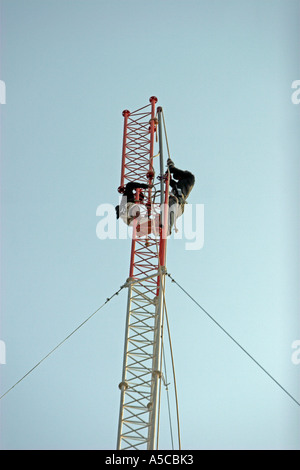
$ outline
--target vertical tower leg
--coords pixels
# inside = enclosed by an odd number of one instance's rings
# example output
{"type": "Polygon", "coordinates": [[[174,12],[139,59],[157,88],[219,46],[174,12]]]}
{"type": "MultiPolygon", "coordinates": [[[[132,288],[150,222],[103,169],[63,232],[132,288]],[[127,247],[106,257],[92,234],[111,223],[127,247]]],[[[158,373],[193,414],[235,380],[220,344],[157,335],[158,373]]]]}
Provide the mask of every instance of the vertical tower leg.
{"type": "Polygon", "coordinates": [[[119,421],[118,430],[117,449],[120,450],[122,441],[121,442],[122,428],[123,415],[125,396],[125,392],[128,387],[128,383],[126,381],[126,375],[128,347],[129,329],[130,316],[131,304],[131,294],[132,290],[131,288],[131,284],[129,284],[128,289],[127,312],[126,317],[125,336],[124,345],[123,366],[122,377],[122,381],[119,385],[120,391],[121,389],[120,406],[119,421]]]}
{"type": "Polygon", "coordinates": [[[157,303],[155,323],[154,336],[154,349],[153,354],[152,377],[152,382],[151,395],[152,399],[149,420],[149,429],[148,446],[148,450],[155,450],[156,448],[157,427],[158,411],[158,401],[159,389],[160,381],[162,376],[161,367],[161,355],[163,331],[162,332],[163,310],[163,302],[162,287],[163,277],[161,274],[160,279],[160,283],[159,294],[157,298],[157,303]]]}

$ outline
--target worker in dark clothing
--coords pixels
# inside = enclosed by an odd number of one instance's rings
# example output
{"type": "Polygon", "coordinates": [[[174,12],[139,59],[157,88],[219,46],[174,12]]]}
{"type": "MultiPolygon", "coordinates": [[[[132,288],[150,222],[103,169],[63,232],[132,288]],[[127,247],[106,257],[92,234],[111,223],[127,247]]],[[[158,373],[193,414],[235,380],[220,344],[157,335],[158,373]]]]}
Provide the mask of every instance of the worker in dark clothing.
{"type": "MultiPolygon", "coordinates": [[[[173,161],[169,158],[167,161],[167,165],[171,176],[170,181],[170,185],[172,189],[169,196],[169,210],[168,235],[170,235],[175,224],[175,231],[176,229],[176,219],[182,215],[188,197],[195,183],[195,176],[190,172],[185,170],[181,170],[175,167],[173,161]]],[[[131,225],[132,221],[140,216],[140,209],[139,202],[143,203],[144,196],[143,192],[140,192],[139,201],[136,201],[136,191],[138,188],[143,189],[148,189],[151,185],[135,182],[128,182],[123,193],[120,205],[115,207],[117,219],[121,218],[127,225],[131,225]]]]}
{"type": "Polygon", "coordinates": [[[167,164],[170,174],[170,185],[172,189],[169,198],[169,222],[168,235],[170,235],[173,227],[175,223],[175,231],[176,229],[176,219],[181,216],[184,211],[185,204],[188,197],[193,188],[195,181],[195,176],[190,172],[185,170],[181,170],[175,167],[174,163],[170,158],[167,160],[167,164]]]}
{"type": "MultiPolygon", "coordinates": [[[[120,204],[115,207],[117,219],[121,218],[127,225],[130,225],[132,221],[140,215],[139,206],[136,200],[136,191],[138,188],[143,189],[149,189],[150,185],[136,182],[127,182],[120,204]]],[[[144,198],[142,191],[139,196],[139,201],[142,202],[144,198]]]]}

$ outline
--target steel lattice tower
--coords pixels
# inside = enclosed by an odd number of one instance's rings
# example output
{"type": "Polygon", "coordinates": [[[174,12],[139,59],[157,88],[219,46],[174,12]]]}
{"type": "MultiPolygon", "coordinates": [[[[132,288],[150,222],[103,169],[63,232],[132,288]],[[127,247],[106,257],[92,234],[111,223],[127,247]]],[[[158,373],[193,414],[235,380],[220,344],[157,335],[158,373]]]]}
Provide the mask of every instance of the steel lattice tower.
{"type": "Polygon", "coordinates": [[[157,97],[150,97],[150,104],[132,112],[127,110],[123,111],[124,121],[124,128],[122,154],[121,181],[118,191],[123,194],[126,183],[131,181],[150,184],[151,188],[143,190],[142,199],[137,188],[136,200],[141,210],[147,217],[145,224],[142,219],[134,220],[130,261],[129,277],[127,281],[128,293],[124,349],[122,381],[119,385],[121,391],[117,449],[156,449],[157,418],[158,412],[158,394],[161,377],[161,350],[166,251],[169,186],[169,174],[163,170],[162,120],[162,108],[156,108],[157,97]],[[155,174],[154,156],[154,141],[158,131],[159,138],[159,158],[155,158],[159,165],[158,179],[155,174]]]}

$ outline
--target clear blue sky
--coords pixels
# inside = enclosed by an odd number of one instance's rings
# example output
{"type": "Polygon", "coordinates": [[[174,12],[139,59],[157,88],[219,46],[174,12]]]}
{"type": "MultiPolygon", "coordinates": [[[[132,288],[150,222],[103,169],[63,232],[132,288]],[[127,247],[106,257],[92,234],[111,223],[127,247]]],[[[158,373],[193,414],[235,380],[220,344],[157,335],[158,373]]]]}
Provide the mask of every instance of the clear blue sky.
{"type": "MultiPolygon", "coordinates": [[[[300,398],[299,378],[300,366],[292,363],[292,342],[299,339],[299,106],[291,102],[291,83],[300,78],[300,0],[185,0],[143,1],[89,0],[1,0],[1,78],[6,84],[6,104],[1,106],[1,339],[6,344],[6,364],[0,366],[2,394],[123,284],[129,273],[130,240],[98,240],[96,208],[103,203],[117,204],[121,158],[123,109],[135,109],[148,103],[149,97],[155,95],[164,109],[171,153],[176,165],[193,171],[197,180],[189,203],[205,205],[205,244],[200,251],[186,251],[184,240],[169,240],[167,269],[299,402],[300,398]]],[[[176,286],[167,282],[167,302],[174,351],[183,449],[300,449],[300,408],[219,330],[176,286]]],[[[116,444],[126,305],[125,290],[1,401],[1,449],[114,449],[116,444]]],[[[166,415],[162,417],[161,448],[171,448],[166,415]]]]}

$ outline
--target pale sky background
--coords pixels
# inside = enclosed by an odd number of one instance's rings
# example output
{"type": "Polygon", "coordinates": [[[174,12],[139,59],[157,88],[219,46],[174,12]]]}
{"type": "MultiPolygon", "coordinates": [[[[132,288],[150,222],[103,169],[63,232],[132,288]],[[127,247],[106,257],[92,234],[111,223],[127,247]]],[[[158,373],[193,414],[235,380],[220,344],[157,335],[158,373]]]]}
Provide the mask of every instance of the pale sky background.
{"type": "MultiPolygon", "coordinates": [[[[190,204],[205,204],[205,241],[202,250],[186,251],[185,240],[169,240],[166,266],[175,279],[300,402],[299,365],[292,363],[292,342],[300,339],[299,316],[299,153],[300,105],[291,103],[292,81],[300,79],[300,0],[160,0],[71,0],[1,0],[1,79],[6,83],[6,104],[1,105],[1,338],[6,344],[6,364],[1,365],[1,393],[7,390],[124,283],[129,274],[130,240],[98,240],[96,208],[103,203],[117,204],[121,161],[123,109],[133,110],[147,104],[153,94],[164,109],[171,153],[177,166],[193,171],[197,181],[189,200],[190,204]]],[[[176,370],[183,449],[300,449],[300,408],[168,279],[166,291],[176,370]]],[[[1,449],[116,449],[126,305],[125,289],[1,401],[1,449]]],[[[160,447],[171,449],[168,417],[163,410],[160,447]]],[[[173,388],[170,384],[173,430],[176,435],[173,388]]],[[[163,392],[163,409],[168,405],[163,392]]],[[[168,366],[168,376],[171,382],[172,370],[168,366]]]]}

